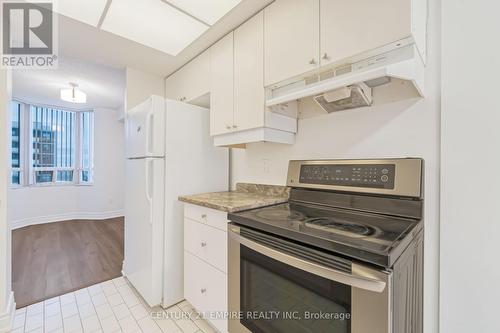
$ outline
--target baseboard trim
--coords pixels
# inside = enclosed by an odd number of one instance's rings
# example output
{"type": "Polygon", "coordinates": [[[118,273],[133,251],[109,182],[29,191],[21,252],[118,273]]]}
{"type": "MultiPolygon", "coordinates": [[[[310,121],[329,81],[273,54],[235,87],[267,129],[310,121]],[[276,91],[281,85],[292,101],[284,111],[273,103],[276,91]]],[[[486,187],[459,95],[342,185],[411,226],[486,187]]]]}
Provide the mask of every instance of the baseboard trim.
{"type": "Polygon", "coordinates": [[[0,313],[0,333],[6,333],[11,331],[11,329],[14,317],[16,305],[14,298],[14,294],[11,290],[9,297],[8,303],[7,304],[6,309],[4,312],[0,313]]]}
{"type": "Polygon", "coordinates": [[[15,221],[11,221],[10,224],[12,230],[32,225],[36,225],[41,224],[80,219],[85,220],[101,220],[118,217],[124,216],[124,210],[115,210],[117,211],[99,212],[86,212],[70,213],[54,215],[29,218],[15,221]]]}
{"type": "Polygon", "coordinates": [[[121,270],[122,276],[126,277],[127,276],[126,271],[126,263],[124,259],[122,262],[122,272],[121,270]]]}

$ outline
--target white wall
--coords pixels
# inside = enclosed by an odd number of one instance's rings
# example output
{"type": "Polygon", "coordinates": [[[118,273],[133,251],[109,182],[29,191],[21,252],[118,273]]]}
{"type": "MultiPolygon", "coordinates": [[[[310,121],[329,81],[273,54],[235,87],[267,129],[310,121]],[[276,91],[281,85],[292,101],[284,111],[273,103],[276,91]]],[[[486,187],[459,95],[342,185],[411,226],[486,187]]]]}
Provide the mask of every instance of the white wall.
{"type": "MultiPolygon", "coordinates": [[[[428,333],[437,332],[438,322],[438,295],[439,201],[439,129],[440,89],[439,4],[431,0],[430,5],[429,39],[428,44],[428,65],[426,69],[426,78],[427,98],[422,100],[404,101],[376,106],[366,109],[353,110],[299,120],[297,137],[295,145],[286,145],[263,143],[248,145],[246,150],[233,149],[232,166],[232,187],[237,182],[254,182],[284,185],[286,180],[288,161],[292,159],[408,157],[421,157],[425,159],[425,277],[424,332],[428,333]]],[[[312,110],[304,110],[315,106],[302,106],[303,111],[312,112],[312,110]]],[[[379,94],[375,99],[386,97],[379,94]]]]}
{"type": "Polygon", "coordinates": [[[9,105],[11,98],[11,73],[0,68],[0,332],[8,332],[10,327],[11,321],[15,306],[14,299],[11,287],[11,235],[7,217],[8,213],[8,202],[7,187],[10,170],[10,156],[8,148],[10,140],[10,113],[4,111],[9,109],[9,105]]]}
{"type": "MultiPolygon", "coordinates": [[[[94,164],[95,162],[94,182],[93,186],[49,186],[14,188],[9,190],[9,220],[12,227],[16,228],[31,224],[51,222],[72,219],[99,219],[123,215],[124,201],[124,135],[123,122],[117,121],[124,110],[98,109],[95,112],[94,164]]],[[[164,92],[164,78],[139,71],[128,67],[126,73],[127,84],[125,102],[130,107],[140,103],[152,94],[163,96],[164,92]]]]}
{"type": "Polygon", "coordinates": [[[496,1],[442,0],[442,107],[441,238],[440,320],[442,333],[466,333],[470,332],[493,333],[500,332],[499,308],[500,294],[500,267],[499,263],[500,245],[498,238],[500,234],[500,178],[498,174],[500,167],[500,112],[499,103],[500,45],[498,41],[500,4],[496,1]]]}
{"type": "Polygon", "coordinates": [[[96,109],[94,119],[95,132],[94,137],[94,184],[90,186],[80,186],[68,185],[13,188],[9,189],[9,219],[12,227],[19,227],[31,224],[50,222],[71,219],[99,219],[123,215],[124,203],[124,134],[123,123],[118,121],[118,111],[110,109],[96,109]]]}
{"type": "Polygon", "coordinates": [[[124,123],[117,121],[118,117],[118,111],[107,109],[96,109],[94,122],[95,126],[94,145],[94,185],[90,187],[84,186],[78,190],[79,211],[91,214],[117,215],[123,215],[124,206],[125,158],[124,123]]]}
{"type": "Polygon", "coordinates": [[[125,110],[128,110],[139,104],[152,95],[164,96],[165,90],[165,78],[161,76],[157,76],[128,67],[126,69],[126,85],[125,110]]]}

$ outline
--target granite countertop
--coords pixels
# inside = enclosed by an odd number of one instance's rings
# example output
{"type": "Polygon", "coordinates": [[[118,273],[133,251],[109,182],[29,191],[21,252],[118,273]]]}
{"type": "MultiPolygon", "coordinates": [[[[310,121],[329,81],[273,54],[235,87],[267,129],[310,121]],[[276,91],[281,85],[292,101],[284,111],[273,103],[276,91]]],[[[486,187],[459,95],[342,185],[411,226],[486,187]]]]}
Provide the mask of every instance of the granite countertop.
{"type": "Polygon", "coordinates": [[[241,183],[237,183],[235,191],[215,192],[191,195],[183,196],[178,197],[180,201],[210,208],[227,212],[233,212],[256,208],[281,203],[288,201],[289,195],[289,188],[284,186],[241,183]]]}

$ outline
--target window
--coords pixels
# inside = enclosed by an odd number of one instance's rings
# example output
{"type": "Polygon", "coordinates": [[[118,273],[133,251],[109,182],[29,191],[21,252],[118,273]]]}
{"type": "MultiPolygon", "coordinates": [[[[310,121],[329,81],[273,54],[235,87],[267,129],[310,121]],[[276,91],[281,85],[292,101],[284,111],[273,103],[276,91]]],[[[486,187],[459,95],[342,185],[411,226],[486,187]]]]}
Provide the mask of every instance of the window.
{"type": "Polygon", "coordinates": [[[93,111],[73,111],[52,107],[40,106],[14,102],[12,112],[12,185],[69,184],[91,184],[93,174],[93,111]],[[23,124],[25,128],[29,128],[28,135],[22,136],[23,124]],[[30,171],[23,177],[22,166],[30,171]],[[22,156],[26,156],[26,164],[22,158],[22,156]]]}
{"type": "Polygon", "coordinates": [[[32,157],[34,176],[34,182],[38,184],[42,183],[65,182],[73,182],[73,171],[75,167],[75,112],[61,110],[35,106],[31,105],[32,139],[32,157]]]}

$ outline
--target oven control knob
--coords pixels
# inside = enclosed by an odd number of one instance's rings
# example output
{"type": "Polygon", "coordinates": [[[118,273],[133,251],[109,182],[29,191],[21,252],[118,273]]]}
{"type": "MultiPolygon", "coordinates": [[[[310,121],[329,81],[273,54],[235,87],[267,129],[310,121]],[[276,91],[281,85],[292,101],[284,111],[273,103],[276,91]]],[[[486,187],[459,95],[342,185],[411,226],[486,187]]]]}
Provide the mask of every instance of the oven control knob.
{"type": "Polygon", "coordinates": [[[383,182],[387,182],[388,180],[388,176],[386,175],[382,175],[381,178],[382,183],[383,182]]]}

